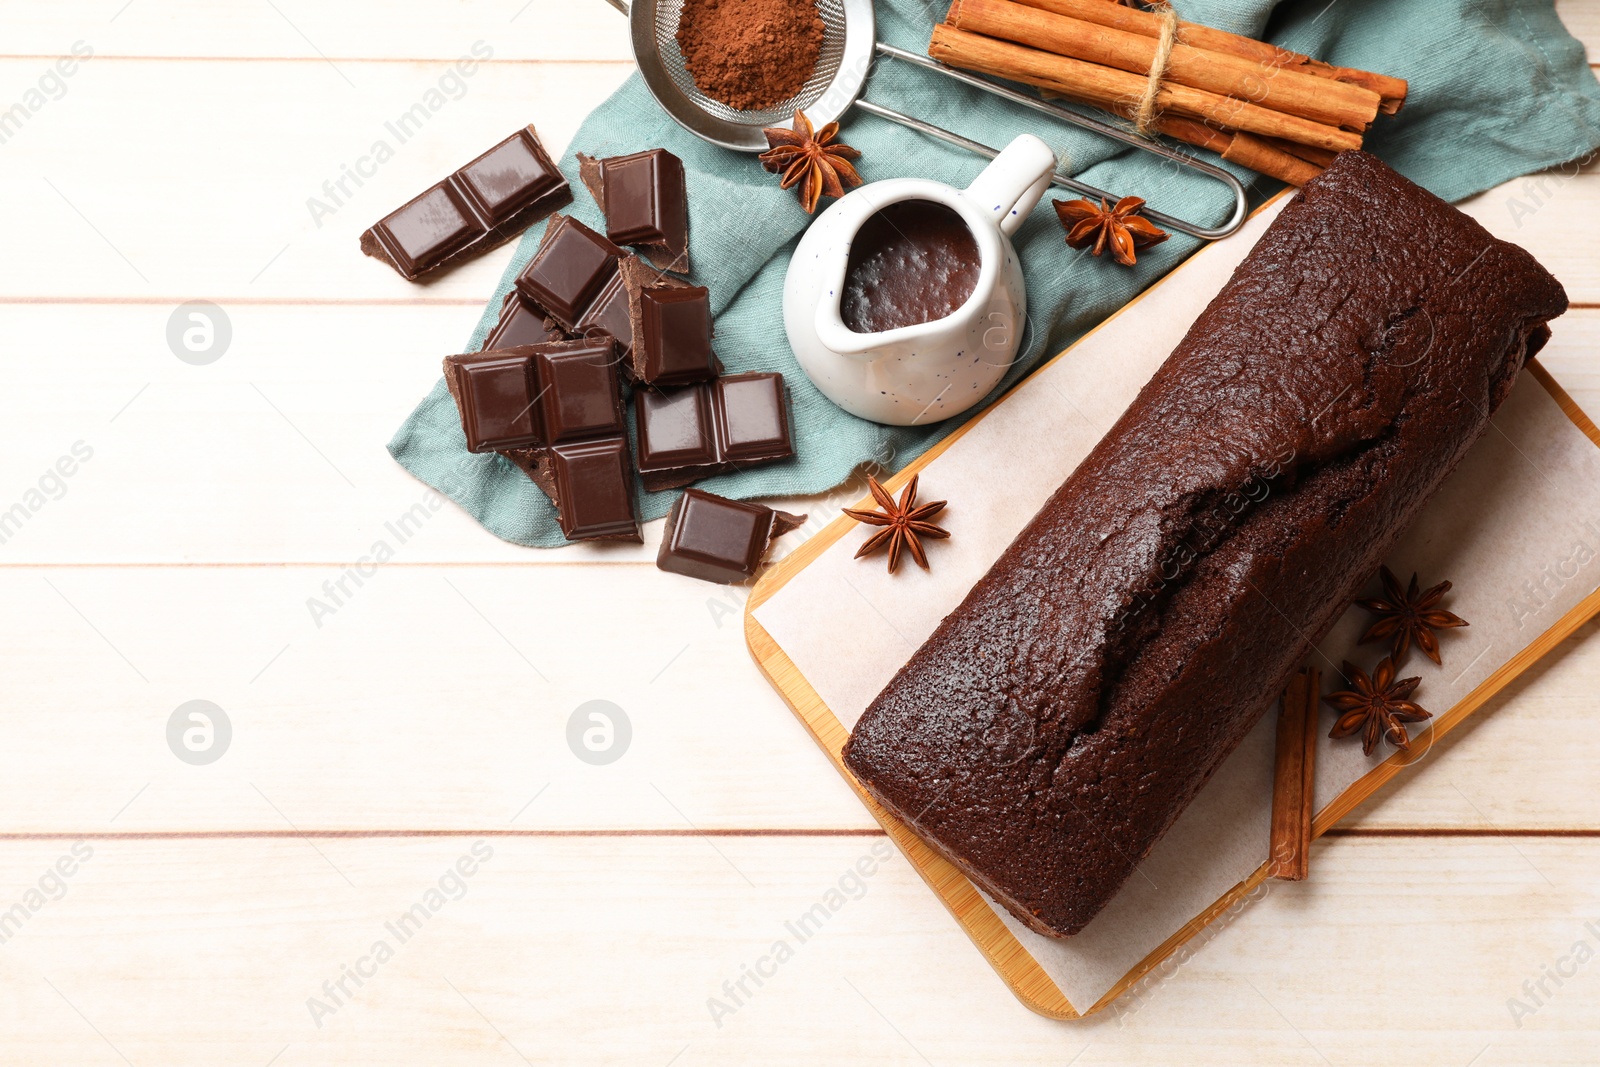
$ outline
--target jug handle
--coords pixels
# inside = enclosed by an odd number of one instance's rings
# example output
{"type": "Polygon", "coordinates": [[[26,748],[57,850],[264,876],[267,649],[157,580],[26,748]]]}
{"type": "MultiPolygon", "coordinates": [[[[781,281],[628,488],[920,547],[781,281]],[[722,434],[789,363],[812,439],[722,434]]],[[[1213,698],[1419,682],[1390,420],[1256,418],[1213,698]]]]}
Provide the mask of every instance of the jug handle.
{"type": "Polygon", "coordinates": [[[1013,234],[1036,205],[1050,184],[1057,162],[1053,152],[1040,138],[1024,133],[1018,136],[1001,151],[962,194],[983,212],[991,217],[1001,231],[1008,236],[1013,234]]]}

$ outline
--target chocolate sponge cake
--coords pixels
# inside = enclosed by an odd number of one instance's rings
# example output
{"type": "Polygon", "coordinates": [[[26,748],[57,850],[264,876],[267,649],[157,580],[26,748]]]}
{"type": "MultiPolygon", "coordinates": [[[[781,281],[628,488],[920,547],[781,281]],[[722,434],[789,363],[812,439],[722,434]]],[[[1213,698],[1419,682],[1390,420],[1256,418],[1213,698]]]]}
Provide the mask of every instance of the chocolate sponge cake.
{"type": "Polygon", "coordinates": [[[845,749],[845,763],[868,790],[1031,928],[1055,937],[1077,933],[1099,912],[1269,706],[1290,675],[1377,567],[1404,528],[1476,440],[1567,302],[1562,287],[1526,251],[1491,236],[1474,221],[1363,153],[1345,153],[1294,197],[1123,416],[862,715],[845,749]]]}

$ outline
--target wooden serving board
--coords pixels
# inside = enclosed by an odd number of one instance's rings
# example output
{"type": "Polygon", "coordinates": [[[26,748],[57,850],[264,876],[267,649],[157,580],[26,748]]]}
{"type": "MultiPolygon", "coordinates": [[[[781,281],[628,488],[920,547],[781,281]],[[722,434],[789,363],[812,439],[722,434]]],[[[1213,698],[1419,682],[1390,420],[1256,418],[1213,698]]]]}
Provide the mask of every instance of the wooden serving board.
{"type": "MultiPolygon", "coordinates": [[[[907,827],[871,800],[842,763],[842,749],[854,721],[876,689],[833,677],[850,660],[882,654],[881,681],[892,675],[1114,419],[1286,203],[1286,194],[1257,211],[1240,235],[1207,247],[887,482],[895,492],[913,475],[924,474],[922,498],[950,496],[953,540],[935,545],[933,575],[903,573],[884,585],[881,561],[862,571],[844,570],[839,560],[855,548],[855,521],[842,515],[763,575],[746,604],[746,640],[758,665],[865,804],[1022,1003],[1042,1015],[1069,1020],[1103,1009],[1266,880],[1267,849],[1219,885],[1217,894],[1175,916],[1152,907],[1147,925],[1138,914],[1113,920],[1138,929],[1123,946],[1137,948],[1119,979],[1078,982],[1076,998],[1063,988],[1057,943],[1025,930],[907,827]],[[905,610],[889,644],[852,640],[860,605],[830,594],[813,576],[830,567],[863,599],[892,595],[905,610]],[[1082,440],[1052,451],[1037,467],[990,478],[974,473],[973,449],[1005,450],[994,459],[999,470],[1033,459],[1036,450],[1006,447],[1075,434],[1082,440]],[[806,628],[840,631],[829,654],[798,647],[795,618],[806,628]],[[1120,357],[1148,339],[1146,358],[1123,368],[1120,357]],[[778,608],[785,609],[787,641],[770,631],[778,608]],[[1119,377],[1100,398],[1095,408],[1096,383],[1119,377]],[[970,557],[949,554],[951,545],[970,546],[970,557]]],[[[1512,516],[1459,533],[1471,508],[1482,511],[1480,490],[1498,485],[1504,508],[1570,507],[1579,520],[1600,520],[1600,432],[1541,366],[1534,362],[1488,433],[1391,556],[1392,565],[1471,588],[1476,572],[1495,590],[1513,588],[1517,552],[1532,575],[1556,542],[1525,546],[1512,516]]],[[[1577,570],[1559,597],[1510,604],[1509,618],[1488,593],[1471,605],[1473,644],[1446,649],[1467,664],[1452,681],[1429,678],[1420,694],[1446,693],[1427,732],[1411,750],[1376,762],[1361,759],[1359,744],[1321,741],[1314,837],[1324,833],[1403,768],[1428,756],[1434,743],[1600,610],[1600,567],[1577,570]]],[[[1196,810],[1211,804],[1206,820],[1263,822],[1271,797],[1260,785],[1262,734],[1270,753],[1270,714],[1167,836],[1175,839],[1196,810]],[[1255,776],[1229,769],[1253,759],[1255,776]]],[[[1335,662],[1354,645],[1360,619],[1352,611],[1318,647],[1335,662]]],[[[1103,914],[1071,943],[1112,922],[1103,914]]],[[[1138,897],[1144,888],[1131,882],[1118,897],[1138,897]]],[[[1145,865],[1170,845],[1165,839],[1145,865]]]]}

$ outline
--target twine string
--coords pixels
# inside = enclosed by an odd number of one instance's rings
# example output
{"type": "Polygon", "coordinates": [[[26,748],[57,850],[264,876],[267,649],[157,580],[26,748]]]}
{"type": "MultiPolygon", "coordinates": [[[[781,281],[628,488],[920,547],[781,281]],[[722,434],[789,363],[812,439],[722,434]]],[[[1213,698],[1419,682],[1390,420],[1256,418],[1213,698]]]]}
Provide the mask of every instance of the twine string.
{"type": "Polygon", "coordinates": [[[1157,116],[1156,104],[1176,40],[1179,20],[1170,0],[1157,0],[1152,6],[1152,13],[1158,14],[1162,21],[1161,29],[1143,93],[1134,110],[1133,120],[1136,131],[1147,137],[1154,136],[1157,116]]]}

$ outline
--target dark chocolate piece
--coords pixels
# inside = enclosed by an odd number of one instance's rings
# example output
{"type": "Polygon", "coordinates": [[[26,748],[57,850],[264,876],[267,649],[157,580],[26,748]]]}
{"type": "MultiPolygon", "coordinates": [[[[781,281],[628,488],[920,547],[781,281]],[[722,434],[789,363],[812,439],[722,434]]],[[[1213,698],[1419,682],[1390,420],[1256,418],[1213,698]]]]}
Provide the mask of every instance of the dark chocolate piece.
{"type": "Polygon", "coordinates": [[[551,218],[538,250],[516,280],[516,287],[523,296],[545,311],[565,329],[575,330],[589,307],[616,273],[619,259],[626,254],[621,249],[574,218],[558,214],[551,218]]]}
{"type": "Polygon", "coordinates": [[[540,346],[534,353],[534,378],[538,386],[538,401],[547,442],[552,445],[599,436],[627,437],[617,368],[614,360],[612,338],[602,333],[592,337],[557,345],[540,346]]]}
{"type": "Polygon", "coordinates": [[[768,549],[777,538],[803,524],[806,517],[780,512],[760,504],[735,501],[694,489],[686,489],[669,512],[657,560],[659,569],[711,582],[730,585],[753,577],[768,549]]]}
{"type": "MultiPolygon", "coordinates": [[[[631,362],[634,332],[630,310],[630,295],[622,272],[615,274],[589,306],[577,326],[576,332],[586,336],[595,332],[603,332],[613,337],[616,358],[633,377],[631,362]]],[[[628,262],[636,262],[636,257],[629,256],[624,262],[624,270],[628,262]]]]}
{"type": "Polygon", "coordinates": [[[641,381],[658,386],[680,385],[715,378],[720,366],[711,348],[712,323],[708,291],[705,287],[654,285],[644,288],[639,295],[641,329],[636,347],[636,371],[641,381]]]}
{"type": "Polygon", "coordinates": [[[514,289],[506,294],[499,320],[484,342],[483,351],[547,343],[563,339],[564,334],[537,309],[529,305],[514,289]]]}
{"type": "Polygon", "coordinates": [[[556,506],[563,531],[569,539],[640,539],[633,507],[633,467],[620,391],[620,380],[611,336],[599,332],[590,337],[448,357],[445,362],[446,382],[458,406],[471,452],[499,451],[527,473],[556,506]]]}
{"type": "Polygon", "coordinates": [[[444,362],[444,373],[448,389],[457,403],[469,452],[480,453],[540,444],[543,438],[534,372],[534,348],[523,348],[450,356],[444,362]]]}
{"type": "Polygon", "coordinates": [[[527,126],[379,221],[360,237],[363,253],[386,261],[407,280],[416,280],[450,263],[494,248],[571,200],[570,187],[544,149],[533,127],[527,126]]]}
{"type": "Polygon", "coordinates": [[[634,381],[657,386],[681,385],[713,378],[723,369],[711,348],[712,325],[707,291],[649,266],[636,256],[628,256],[620,265],[619,276],[626,291],[629,324],[628,369],[634,381]],[[647,311],[655,321],[646,322],[647,311]]]}
{"type": "Polygon", "coordinates": [[[726,461],[736,466],[789,457],[793,453],[783,379],[779,374],[743,374],[719,378],[714,384],[716,395],[714,409],[717,419],[717,437],[726,461]]]}
{"type": "Polygon", "coordinates": [[[607,236],[615,243],[637,247],[662,268],[687,273],[690,268],[688,252],[688,217],[685,172],[680,158],[660,148],[596,160],[579,154],[580,176],[607,217],[607,236]]]}
{"type": "Polygon", "coordinates": [[[640,540],[634,507],[632,467],[626,436],[556,444],[549,451],[559,521],[564,535],[570,540],[595,539],[640,540]]]}
{"type": "Polygon", "coordinates": [[[711,390],[698,386],[662,392],[640,391],[635,394],[639,466],[649,486],[649,474],[682,468],[711,466],[718,463],[711,409],[711,390]]]}
{"type": "Polygon", "coordinates": [[[652,492],[679,487],[707,477],[748,466],[786,458],[794,454],[786,406],[784,383],[781,374],[749,373],[667,391],[639,391],[636,395],[639,470],[646,489],[652,492]]]}

